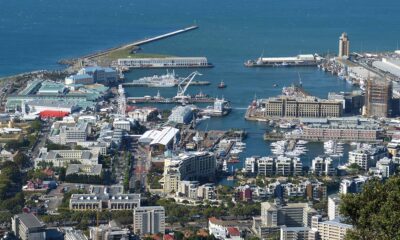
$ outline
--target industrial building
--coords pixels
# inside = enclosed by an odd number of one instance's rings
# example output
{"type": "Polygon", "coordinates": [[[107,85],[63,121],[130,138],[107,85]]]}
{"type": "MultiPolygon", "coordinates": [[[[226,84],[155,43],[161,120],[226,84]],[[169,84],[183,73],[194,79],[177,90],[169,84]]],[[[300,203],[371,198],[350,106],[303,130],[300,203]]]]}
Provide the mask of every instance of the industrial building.
{"type": "Polygon", "coordinates": [[[274,117],[277,118],[288,118],[311,117],[338,117],[342,116],[343,110],[342,102],[334,100],[324,100],[313,97],[308,97],[302,98],[294,97],[280,96],[266,99],[261,102],[261,107],[263,110],[264,118],[274,117]]]}
{"type": "Polygon", "coordinates": [[[180,140],[179,139],[179,129],[171,127],[163,127],[163,128],[159,130],[155,129],[147,131],[139,138],[139,143],[143,144],[148,145],[152,148],[152,152],[155,154],[159,153],[163,153],[165,150],[172,149],[174,143],[175,143],[180,140]]]}
{"type": "Polygon", "coordinates": [[[118,59],[118,66],[122,67],[135,68],[171,68],[178,67],[176,68],[182,67],[186,68],[187,67],[210,67],[212,66],[208,61],[206,57],[169,57],[165,58],[130,58],[118,59]]]}

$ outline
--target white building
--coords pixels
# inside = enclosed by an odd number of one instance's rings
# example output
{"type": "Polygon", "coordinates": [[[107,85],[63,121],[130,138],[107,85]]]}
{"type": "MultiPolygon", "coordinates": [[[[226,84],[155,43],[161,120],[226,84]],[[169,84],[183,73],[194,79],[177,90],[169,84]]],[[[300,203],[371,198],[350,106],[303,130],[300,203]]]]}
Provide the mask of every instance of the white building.
{"type": "Polygon", "coordinates": [[[146,234],[155,234],[159,233],[164,234],[165,232],[165,212],[164,207],[160,206],[150,206],[146,207],[138,207],[133,210],[133,229],[134,233],[142,236],[146,234]]]}
{"type": "Polygon", "coordinates": [[[65,167],[72,162],[76,163],[77,162],[87,165],[93,165],[98,164],[99,151],[81,150],[55,150],[47,151],[47,148],[41,148],[38,157],[34,160],[35,164],[35,168],[40,167],[38,166],[42,163],[52,164],[55,167],[65,167]]]}
{"type": "Polygon", "coordinates": [[[240,232],[233,222],[220,220],[214,217],[210,218],[209,219],[208,224],[208,228],[209,234],[214,236],[216,239],[225,240],[231,239],[234,240],[239,240],[244,239],[240,236],[240,232]]]}
{"type": "Polygon", "coordinates": [[[113,123],[113,127],[116,129],[120,129],[128,131],[130,131],[131,125],[130,121],[125,120],[121,119],[115,119],[113,123]]]}
{"type": "Polygon", "coordinates": [[[244,169],[246,173],[256,173],[257,167],[257,159],[254,157],[249,157],[245,159],[245,164],[244,169]]]}
{"type": "Polygon", "coordinates": [[[178,190],[180,181],[187,180],[211,180],[215,178],[216,164],[216,159],[213,153],[207,152],[188,152],[186,153],[181,153],[180,155],[165,159],[164,165],[164,169],[163,178],[159,181],[163,183],[163,189],[165,193],[177,192],[178,190]]]}
{"type": "Polygon", "coordinates": [[[170,122],[182,124],[188,124],[192,121],[193,117],[193,113],[192,108],[194,107],[188,106],[178,106],[174,108],[173,107],[171,114],[168,118],[169,123],[170,122]]]}
{"type": "Polygon", "coordinates": [[[341,202],[341,200],[339,196],[335,194],[333,195],[328,196],[328,218],[329,220],[333,220],[339,217],[340,213],[339,212],[339,206],[341,202]]]}
{"type": "Polygon", "coordinates": [[[333,167],[333,163],[332,159],[328,157],[324,158],[320,157],[317,157],[312,160],[311,172],[312,170],[313,174],[320,176],[323,175],[333,175],[335,172],[335,168],[333,167]]]}
{"type": "Polygon", "coordinates": [[[377,161],[387,155],[387,153],[386,149],[380,146],[376,146],[378,147],[360,148],[349,152],[349,164],[356,164],[366,171],[371,167],[375,166],[377,161]]]}
{"type": "Polygon", "coordinates": [[[142,123],[143,122],[147,122],[151,116],[155,117],[158,115],[158,111],[156,108],[152,108],[146,107],[148,108],[142,108],[136,109],[128,113],[129,118],[142,123]]]}
{"type": "Polygon", "coordinates": [[[70,85],[83,84],[81,85],[93,84],[94,82],[94,81],[93,77],[87,74],[81,74],[79,75],[72,75],[65,78],[65,83],[66,85],[70,85]]]}
{"type": "Polygon", "coordinates": [[[363,186],[369,179],[369,177],[360,175],[360,176],[357,177],[352,179],[343,179],[340,184],[340,191],[339,189],[340,194],[354,193],[358,193],[361,192],[363,186]]]}
{"type": "Polygon", "coordinates": [[[312,219],[312,227],[313,229],[318,231],[319,239],[322,240],[344,240],[346,235],[347,231],[353,228],[352,225],[342,223],[337,220],[338,219],[327,221],[322,221],[320,220],[320,216],[313,216],[312,219]]]}

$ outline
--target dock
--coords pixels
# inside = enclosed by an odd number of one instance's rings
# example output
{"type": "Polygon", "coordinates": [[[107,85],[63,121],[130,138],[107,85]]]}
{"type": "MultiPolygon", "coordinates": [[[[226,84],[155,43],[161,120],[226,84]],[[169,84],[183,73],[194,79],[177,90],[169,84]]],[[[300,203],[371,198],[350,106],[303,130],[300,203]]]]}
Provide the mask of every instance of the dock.
{"type": "Polygon", "coordinates": [[[89,59],[105,55],[113,51],[114,51],[131,47],[138,46],[146,44],[163,39],[170,37],[190,31],[200,28],[196,25],[193,25],[188,27],[171,32],[156,36],[155,37],[147,38],[130,43],[111,48],[94,53],[93,53],[80,57],[82,59],[89,59]]]}
{"type": "MultiPolygon", "coordinates": [[[[123,87],[148,87],[157,88],[157,86],[149,86],[149,84],[145,83],[135,83],[135,81],[127,83],[122,83],[123,87]]],[[[190,85],[195,86],[206,86],[212,84],[208,81],[192,81],[190,84],[190,85]]],[[[176,82],[175,87],[179,85],[176,82]]],[[[185,86],[187,84],[185,83],[181,86],[185,86]]]]}
{"type": "MultiPolygon", "coordinates": [[[[182,100],[173,98],[155,97],[146,96],[142,97],[127,97],[127,102],[138,104],[150,103],[163,104],[182,104],[182,100]]],[[[216,98],[208,97],[192,97],[185,99],[185,104],[203,103],[214,103],[215,99],[216,98]]]]}

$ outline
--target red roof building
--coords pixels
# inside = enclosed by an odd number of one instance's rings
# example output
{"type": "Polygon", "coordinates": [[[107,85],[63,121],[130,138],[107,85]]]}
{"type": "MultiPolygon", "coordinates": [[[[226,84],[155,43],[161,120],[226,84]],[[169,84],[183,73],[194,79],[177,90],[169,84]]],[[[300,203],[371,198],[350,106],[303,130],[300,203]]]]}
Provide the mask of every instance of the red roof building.
{"type": "Polygon", "coordinates": [[[40,118],[44,119],[42,118],[61,118],[69,115],[69,112],[59,111],[50,110],[47,110],[43,111],[39,113],[40,117],[40,118]]]}

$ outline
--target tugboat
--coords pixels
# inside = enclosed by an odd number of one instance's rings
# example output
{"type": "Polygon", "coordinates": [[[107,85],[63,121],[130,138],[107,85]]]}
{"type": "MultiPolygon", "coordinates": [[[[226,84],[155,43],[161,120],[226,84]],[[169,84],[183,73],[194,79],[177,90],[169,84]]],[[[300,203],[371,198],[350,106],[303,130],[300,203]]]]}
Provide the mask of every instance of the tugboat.
{"type": "Polygon", "coordinates": [[[227,87],[227,86],[223,81],[223,79],[218,86],[218,88],[222,89],[227,87]]]}

